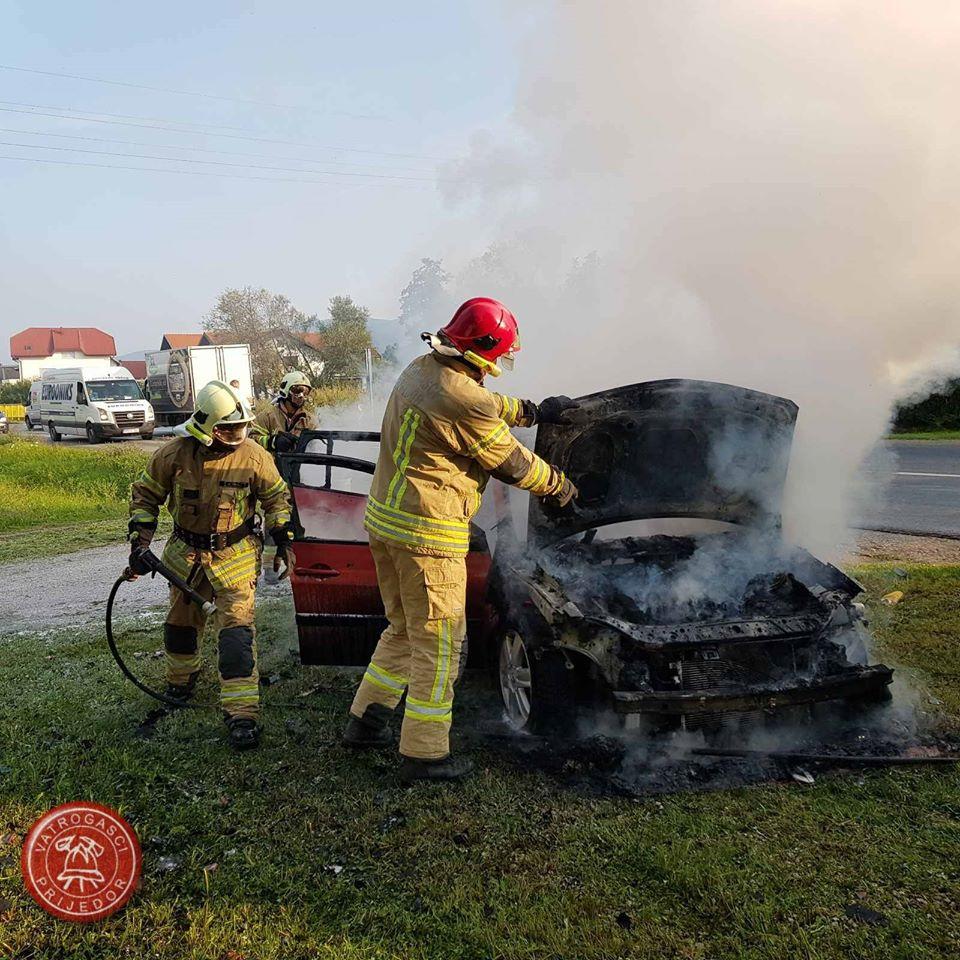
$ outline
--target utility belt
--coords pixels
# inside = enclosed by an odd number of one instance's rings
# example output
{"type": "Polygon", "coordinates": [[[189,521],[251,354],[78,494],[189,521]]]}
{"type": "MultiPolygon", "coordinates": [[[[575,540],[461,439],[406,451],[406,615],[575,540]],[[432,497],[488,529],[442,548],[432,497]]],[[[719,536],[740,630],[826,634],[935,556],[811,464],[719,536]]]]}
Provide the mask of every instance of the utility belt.
{"type": "Polygon", "coordinates": [[[195,549],[212,551],[225,549],[236,544],[247,537],[258,533],[258,518],[254,516],[243,524],[233,530],[223,533],[201,534],[186,530],[175,523],[174,527],[173,536],[195,549]]]}

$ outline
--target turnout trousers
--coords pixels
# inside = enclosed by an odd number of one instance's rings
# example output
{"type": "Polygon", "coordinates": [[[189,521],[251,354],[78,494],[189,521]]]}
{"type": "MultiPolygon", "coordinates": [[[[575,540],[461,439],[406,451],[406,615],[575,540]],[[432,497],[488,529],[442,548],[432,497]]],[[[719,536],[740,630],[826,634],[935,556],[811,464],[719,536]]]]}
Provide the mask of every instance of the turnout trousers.
{"type": "Polygon", "coordinates": [[[372,702],[394,709],[406,690],[406,696],[400,743],[400,754],[414,759],[438,759],[448,756],[454,689],[465,631],[466,559],[415,554],[401,546],[370,536],[370,543],[388,624],[379,641],[349,711],[359,719],[372,702]]]}
{"type": "MultiPolygon", "coordinates": [[[[212,584],[206,566],[197,563],[191,571],[189,584],[204,597],[215,601],[217,609],[213,619],[213,628],[217,636],[221,705],[226,718],[243,717],[256,720],[259,715],[259,678],[255,637],[254,616],[256,579],[253,566],[245,578],[226,586],[212,584]]],[[[194,684],[201,667],[199,645],[206,623],[206,616],[176,588],[171,588],[169,609],[164,628],[166,676],[169,683],[181,686],[194,684]]],[[[260,560],[258,555],[250,561],[254,564],[260,560]]]]}

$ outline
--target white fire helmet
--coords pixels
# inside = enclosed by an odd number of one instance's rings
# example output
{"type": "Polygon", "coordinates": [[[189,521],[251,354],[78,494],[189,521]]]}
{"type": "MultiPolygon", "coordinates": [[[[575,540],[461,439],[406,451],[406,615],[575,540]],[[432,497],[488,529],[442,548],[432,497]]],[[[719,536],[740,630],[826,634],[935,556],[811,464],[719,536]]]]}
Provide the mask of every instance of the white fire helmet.
{"type": "Polygon", "coordinates": [[[250,409],[237,392],[224,382],[215,380],[205,385],[197,394],[194,413],[185,426],[186,432],[206,446],[211,446],[215,440],[227,446],[239,446],[247,436],[247,429],[253,418],[250,409]]]}
{"type": "Polygon", "coordinates": [[[289,371],[283,378],[280,383],[279,390],[279,397],[285,400],[289,398],[291,389],[296,386],[305,386],[309,392],[313,387],[308,377],[303,373],[299,371],[289,371]]]}

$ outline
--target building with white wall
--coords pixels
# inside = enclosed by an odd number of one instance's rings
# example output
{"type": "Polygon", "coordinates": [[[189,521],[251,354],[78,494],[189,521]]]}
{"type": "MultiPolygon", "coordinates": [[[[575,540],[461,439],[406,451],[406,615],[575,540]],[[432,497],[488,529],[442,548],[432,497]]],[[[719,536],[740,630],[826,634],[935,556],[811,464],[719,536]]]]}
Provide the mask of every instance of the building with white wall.
{"type": "Polygon", "coordinates": [[[21,379],[37,379],[45,368],[85,366],[85,368],[108,367],[115,365],[116,344],[112,336],[96,328],[88,327],[32,327],[13,335],[10,340],[10,355],[18,363],[21,379]]]}

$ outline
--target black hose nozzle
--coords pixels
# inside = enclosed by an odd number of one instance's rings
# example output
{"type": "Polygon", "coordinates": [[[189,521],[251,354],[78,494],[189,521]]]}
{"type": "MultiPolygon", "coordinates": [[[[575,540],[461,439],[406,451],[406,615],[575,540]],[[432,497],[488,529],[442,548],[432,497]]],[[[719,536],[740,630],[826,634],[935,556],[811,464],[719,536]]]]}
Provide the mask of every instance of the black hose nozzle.
{"type": "Polygon", "coordinates": [[[216,610],[215,604],[211,601],[204,598],[184,580],[171,570],[152,552],[148,545],[134,550],[133,555],[137,561],[150,570],[152,575],[158,574],[169,583],[181,591],[189,601],[197,605],[206,616],[212,615],[216,610]]]}

